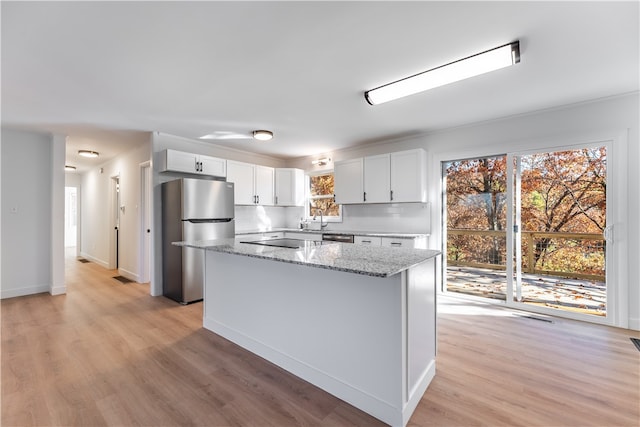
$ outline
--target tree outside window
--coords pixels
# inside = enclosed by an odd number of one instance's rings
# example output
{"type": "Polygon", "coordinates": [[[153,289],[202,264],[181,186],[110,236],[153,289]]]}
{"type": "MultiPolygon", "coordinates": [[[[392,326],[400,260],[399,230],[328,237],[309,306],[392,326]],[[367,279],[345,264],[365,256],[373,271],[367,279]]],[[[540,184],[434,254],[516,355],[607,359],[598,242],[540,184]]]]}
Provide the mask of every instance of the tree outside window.
{"type": "Polygon", "coordinates": [[[334,196],[334,176],[333,172],[329,172],[316,175],[312,175],[308,176],[308,193],[307,216],[312,217],[317,214],[319,214],[318,210],[322,211],[323,216],[328,219],[341,219],[341,206],[335,203],[334,196]]]}

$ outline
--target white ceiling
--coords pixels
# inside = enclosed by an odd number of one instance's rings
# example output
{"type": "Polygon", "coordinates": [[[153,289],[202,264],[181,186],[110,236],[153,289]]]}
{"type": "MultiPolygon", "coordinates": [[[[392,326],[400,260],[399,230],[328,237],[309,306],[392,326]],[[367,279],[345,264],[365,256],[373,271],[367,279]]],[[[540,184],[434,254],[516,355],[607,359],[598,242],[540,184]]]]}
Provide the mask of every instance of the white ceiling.
{"type": "Polygon", "coordinates": [[[67,134],[71,152],[80,147],[116,153],[145,139],[140,132],[157,131],[192,138],[218,131],[248,133],[255,129],[270,129],[276,134],[272,141],[234,140],[216,143],[283,158],[298,157],[381,140],[411,135],[639,90],[639,2],[141,2],[1,2],[2,21],[2,125],[67,134]],[[365,103],[363,91],[515,40],[520,40],[521,64],[375,107],[365,103]]]}

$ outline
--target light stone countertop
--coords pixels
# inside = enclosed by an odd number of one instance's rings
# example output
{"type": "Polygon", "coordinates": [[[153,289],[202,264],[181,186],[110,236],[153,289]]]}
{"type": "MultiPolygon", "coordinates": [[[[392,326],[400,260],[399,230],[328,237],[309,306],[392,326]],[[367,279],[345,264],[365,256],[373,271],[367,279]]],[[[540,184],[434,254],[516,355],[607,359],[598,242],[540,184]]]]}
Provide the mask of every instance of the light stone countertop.
{"type": "Polygon", "coordinates": [[[387,277],[392,276],[439,255],[440,251],[424,249],[402,248],[376,247],[337,243],[333,242],[321,244],[309,241],[305,247],[299,249],[283,248],[242,243],[244,237],[191,242],[173,242],[173,245],[197,248],[219,252],[265,259],[282,262],[378,277],[387,277]]]}
{"type": "Polygon", "coordinates": [[[357,236],[378,237],[401,238],[410,239],[424,237],[428,237],[430,234],[418,233],[404,233],[368,231],[335,230],[327,229],[322,230],[316,229],[279,228],[278,228],[270,230],[264,230],[260,231],[258,230],[242,231],[236,232],[236,236],[242,236],[256,234],[283,232],[298,233],[321,234],[354,235],[357,236]]]}

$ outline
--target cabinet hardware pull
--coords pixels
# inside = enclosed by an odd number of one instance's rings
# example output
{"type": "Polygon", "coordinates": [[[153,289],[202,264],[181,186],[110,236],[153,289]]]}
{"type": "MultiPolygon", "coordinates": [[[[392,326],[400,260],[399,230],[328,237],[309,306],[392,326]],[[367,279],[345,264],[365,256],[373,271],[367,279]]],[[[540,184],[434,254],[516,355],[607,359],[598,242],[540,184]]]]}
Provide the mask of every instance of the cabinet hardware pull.
{"type": "Polygon", "coordinates": [[[393,201],[393,190],[391,190],[390,193],[390,200],[393,201]]]}
{"type": "Polygon", "coordinates": [[[279,204],[278,203],[278,198],[279,197],[275,196],[275,205],[279,204]]]}
{"type": "Polygon", "coordinates": [[[363,201],[367,202],[366,201],[366,192],[363,192],[363,201]]]}
{"type": "Polygon", "coordinates": [[[391,245],[396,246],[400,246],[403,244],[400,242],[391,242],[391,245]]]}
{"type": "Polygon", "coordinates": [[[258,205],[259,203],[259,195],[256,196],[257,200],[258,205]]]}
{"type": "Polygon", "coordinates": [[[364,240],[361,242],[366,243],[371,243],[371,240],[364,240]]]}

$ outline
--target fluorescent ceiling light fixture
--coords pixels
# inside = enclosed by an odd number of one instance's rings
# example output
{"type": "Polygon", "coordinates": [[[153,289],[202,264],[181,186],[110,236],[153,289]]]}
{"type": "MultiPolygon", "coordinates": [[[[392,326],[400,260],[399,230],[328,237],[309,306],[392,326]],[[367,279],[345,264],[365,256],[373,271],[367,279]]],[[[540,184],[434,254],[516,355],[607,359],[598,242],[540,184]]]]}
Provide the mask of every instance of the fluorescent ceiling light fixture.
{"type": "Polygon", "coordinates": [[[332,160],[329,158],[322,158],[311,161],[312,165],[323,166],[328,164],[332,160]]]}
{"type": "Polygon", "coordinates": [[[519,40],[511,43],[423,72],[376,88],[365,92],[365,99],[370,105],[375,105],[407,96],[458,81],[516,64],[520,62],[519,40]]]}
{"type": "Polygon", "coordinates": [[[76,169],[76,167],[71,165],[65,165],[65,171],[75,171],[76,169]]]}
{"type": "Polygon", "coordinates": [[[262,141],[267,141],[272,139],[273,137],[273,132],[266,130],[256,130],[254,131],[253,132],[253,138],[262,141]]]}
{"type": "Polygon", "coordinates": [[[199,139],[212,140],[229,140],[244,139],[248,139],[252,138],[252,135],[247,133],[240,133],[229,131],[214,131],[216,132],[199,137],[199,139]]]}
{"type": "Polygon", "coordinates": [[[87,150],[79,150],[78,153],[81,156],[90,158],[94,158],[99,156],[99,153],[95,151],[87,150]]]}

